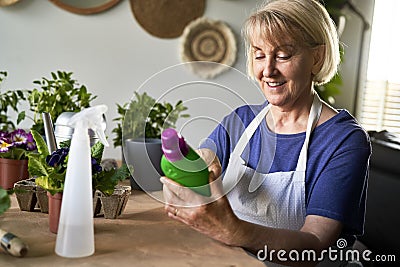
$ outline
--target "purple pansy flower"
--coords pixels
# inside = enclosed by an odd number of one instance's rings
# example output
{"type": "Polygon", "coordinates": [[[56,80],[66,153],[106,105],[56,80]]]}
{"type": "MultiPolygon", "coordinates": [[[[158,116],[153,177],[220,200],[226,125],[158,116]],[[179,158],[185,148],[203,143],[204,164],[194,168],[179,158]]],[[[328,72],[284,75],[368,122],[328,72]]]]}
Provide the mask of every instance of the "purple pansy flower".
{"type": "Polygon", "coordinates": [[[2,138],[0,140],[0,151],[1,153],[8,152],[10,148],[14,147],[12,146],[14,145],[6,140],[8,139],[2,138]]]}
{"type": "Polygon", "coordinates": [[[51,154],[46,157],[46,162],[49,166],[54,167],[56,167],[63,163],[65,159],[68,154],[69,150],[69,148],[61,148],[59,149],[58,149],[51,154]]]}
{"type": "Polygon", "coordinates": [[[96,159],[92,158],[91,157],[92,173],[93,174],[103,171],[102,170],[102,169],[101,165],[97,163],[96,159]]]}
{"type": "Polygon", "coordinates": [[[11,132],[5,131],[0,131],[0,158],[17,159],[15,160],[27,159],[29,153],[27,152],[36,150],[36,144],[31,133],[26,131],[22,129],[18,129],[11,132]]]}
{"type": "MultiPolygon", "coordinates": [[[[60,148],[55,151],[51,154],[46,157],[46,162],[49,166],[53,167],[57,167],[64,163],[65,160],[69,152],[69,148],[60,148]]],[[[91,158],[92,174],[98,173],[102,171],[103,170],[100,164],[93,158],[91,158]]]]}
{"type": "Polygon", "coordinates": [[[11,140],[16,146],[21,146],[26,144],[27,142],[27,133],[22,129],[17,129],[10,134],[11,140]]]}
{"type": "Polygon", "coordinates": [[[5,138],[9,138],[8,137],[9,134],[7,132],[1,131],[0,132],[0,137],[1,139],[5,138]]]}
{"type": "Polygon", "coordinates": [[[36,144],[33,137],[31,133],[28,133],[27,135],[27,139],[26,146],[28,151],[31,151],[36,150],[36,144]]]}

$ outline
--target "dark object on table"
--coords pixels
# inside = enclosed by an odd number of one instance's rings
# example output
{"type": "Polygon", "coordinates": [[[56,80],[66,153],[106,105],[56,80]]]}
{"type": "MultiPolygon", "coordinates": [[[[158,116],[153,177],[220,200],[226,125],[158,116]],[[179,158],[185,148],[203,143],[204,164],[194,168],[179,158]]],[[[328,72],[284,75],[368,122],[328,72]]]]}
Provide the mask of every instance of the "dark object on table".
{"type": "MultiPolygon", "coordinates": [[[[400,259],[400,211],[399,207],[400,201],[400,136],[384,131],[379,132],[372,131],[368,132],[371,138],[372,152],[370,160],[370,166],[369,181],[367,195],[367,203],[364,235],[358,239],[373,253],[372,255],[396,255],[396,260],[400,259]]],[[[388,266],[388,262],[382,263],[383,265],[374,262],[372,266],[388,266]]]]}

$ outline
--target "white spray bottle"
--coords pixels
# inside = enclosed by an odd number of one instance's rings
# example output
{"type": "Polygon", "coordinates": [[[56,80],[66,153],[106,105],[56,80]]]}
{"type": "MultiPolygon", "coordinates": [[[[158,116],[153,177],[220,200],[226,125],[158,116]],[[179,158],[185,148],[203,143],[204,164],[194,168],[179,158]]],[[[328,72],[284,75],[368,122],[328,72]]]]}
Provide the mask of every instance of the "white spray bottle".
{"type": "Polygon", "coordinates": [[[66,174],[63,195],[58,231],[55,250],[56,254],[63,257],[74,258],[84,257],[92,255],[95,249],[94,244],[93,213],[92,179],[90,141],[88,133],[88,129],[95,131],[101,142],[106,146],[108,146],[102,126],[103,115],[107,110],[107,106],[103,105],[99,105],[93,107],[87,108],[76,114],[69,120],[69,126],[74,128],[70,148],[66,174]]]}

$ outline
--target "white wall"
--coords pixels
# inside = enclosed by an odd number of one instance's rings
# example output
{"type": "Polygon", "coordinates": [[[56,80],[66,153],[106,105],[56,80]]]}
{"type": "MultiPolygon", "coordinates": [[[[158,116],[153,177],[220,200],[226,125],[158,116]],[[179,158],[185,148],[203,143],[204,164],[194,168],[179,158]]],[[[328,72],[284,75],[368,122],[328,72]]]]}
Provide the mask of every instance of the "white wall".
{"type": "MultiPolygon", "coordinates": [[[[107,133],[112,140],[111,129],[115,126],[111,119],[116,117],[116,103],[125,103],[132,97],[135,90],[151,76],[166,68],[180,63],[179,54],[179,39],[162,39],[151,36],[138,25],[131,12],[129,1],[125,0],[110,10],[99,14],[86,16],[70,13],[59,8],[48,1],[38,0],[23,0],[12,6],[0,8],[0,70],[9,71],[9,76],[1,90],[16,88],[33,88],[32,81],[44,76],[49,78],[50,72],[58,70],[73,71],[75,79],[88,87],[89,91],[98,96],[94,104],[104,103],[109,106],[107,133]]],[[[238,60],[234,67],[245,73],[245,63],[243,47],[240,36],[240,28],[244,20],[261,0],[244,1],[234,0],[208,0],[204,16],[225,21],[232,27],[239,40],[238,60]]],[[[343,93],[338,99],[337,106],[352,110],[354,94],[355,75],[354,71],[358,53],[357,34],[350,33],[354,27],[350,27],[344,31],[344,41],[348,46],[343,70],[345,83],[343,93]]],[[[254,87],[242,86],[246,82],[232,70],[218,77],[216,81],[222,84],[237,84],[238,90],[249,96],[250,101],[259,98],[259,91],[254,87]]],[[[202,109],[206,109],[221,117],[227,112],[226,106],[214,104],[207,106],[197,101],[189,113],[194,116],[202,109]]],[[[213,125],[208,123],[205,127],[187,127],[186,136],[196,136],[191,142],[196,142],[210,131],[213,125]]],[[[358,0],[353,2],[371,14],[370,6],[373,0],[358,0]]],[[[120,158],[120,149],[108,148],[105,153],[106,157],[120,158]]],[[[155,94],[161,95],[166,88],[153,88],[155,94]]],[[[348,24],[357,27],[355,20],[348,24]]],[[[174,79],[172,76],[164,79],[174,79]]]]}

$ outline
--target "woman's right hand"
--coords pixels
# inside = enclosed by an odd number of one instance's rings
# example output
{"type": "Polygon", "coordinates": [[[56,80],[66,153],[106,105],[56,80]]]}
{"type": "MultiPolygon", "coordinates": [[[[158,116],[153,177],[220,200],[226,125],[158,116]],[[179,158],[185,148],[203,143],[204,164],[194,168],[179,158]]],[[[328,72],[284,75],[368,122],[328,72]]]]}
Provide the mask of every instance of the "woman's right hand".
{"type": "Polygon", "coordinates": [[[213,173],[216,178],[220,177],[222,171],[222,167],[220,162],[216,154],[212,150],[203,148],[204,149],[199,149],[195,151],[199,154],[199,155],[206,163],[208,167],[208,170],[213,173]]]}

